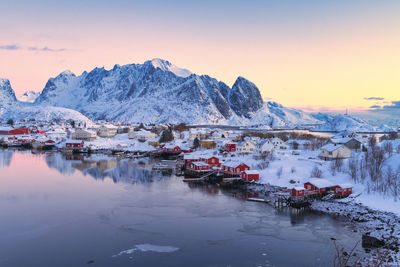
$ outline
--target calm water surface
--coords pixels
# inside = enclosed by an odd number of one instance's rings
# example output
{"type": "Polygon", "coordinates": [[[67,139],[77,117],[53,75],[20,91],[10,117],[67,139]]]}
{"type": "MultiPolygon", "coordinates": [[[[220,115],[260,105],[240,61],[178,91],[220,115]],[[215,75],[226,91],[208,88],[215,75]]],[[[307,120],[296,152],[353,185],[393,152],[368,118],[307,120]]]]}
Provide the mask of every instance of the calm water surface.
{"type": "Polygon", "coordinates": [[[361,239],[361,235],[343,222],[334,220],[330,217],[288,210],[278,211],[268,205],[245,201],[246,194],[223,191],[214,186],[198,186],[184,183],[180,177],[164,176],[150,171],[147,160],[120,160],[97,155],[88,158],[74,157],[68,159],[57,153],[38,154],[0,150],[0,266],[196,266],[332,266],[334,248],[331,237],[336,238],[338,243],[348,248],[361,239]]]}

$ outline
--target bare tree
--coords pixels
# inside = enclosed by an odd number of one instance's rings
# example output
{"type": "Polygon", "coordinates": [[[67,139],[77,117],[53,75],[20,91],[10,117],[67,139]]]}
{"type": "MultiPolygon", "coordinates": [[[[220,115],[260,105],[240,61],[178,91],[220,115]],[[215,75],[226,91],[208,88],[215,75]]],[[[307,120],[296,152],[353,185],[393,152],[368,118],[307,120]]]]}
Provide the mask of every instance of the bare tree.
{"type": "Polygon", "coordinates": [[[316,166],[315,165],[311,172],[310,177],[321,178],[322,176],[322,171],[316,166]]]}
{"type": "Polygon", "coordinates": [[[276,172],[278,178],[281,178],[281,176],[283,172],[283,167],[281,167],[277,170],[277,174],[276,172]]]}
{"type": "Polygon", "coordinates": [[[384,144],[383,148],[386,154],[387,152],[389,158],[390,157],[391,157],[393,153],[393,146],[391,142],[390,141],[386,141],[384,144]]]}

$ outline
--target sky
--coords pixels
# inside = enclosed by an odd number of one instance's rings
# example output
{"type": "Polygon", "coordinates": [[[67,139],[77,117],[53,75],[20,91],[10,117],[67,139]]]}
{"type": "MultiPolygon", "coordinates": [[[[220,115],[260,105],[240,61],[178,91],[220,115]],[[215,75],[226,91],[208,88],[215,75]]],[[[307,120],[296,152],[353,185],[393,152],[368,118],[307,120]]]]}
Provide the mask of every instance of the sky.
{"type": "Polygon", "coordinates": [[[400,1],[340,0],[204,0],[200,1],[176,0],[165,1],[157,0],[138,1],[132,0],[71,0],[67,1],[43,0],[0,0],[0,78],[9,78],[17,96],[28,90],[42,91],[49,77],[54,77],[67,68],[77,74],[98,67],[112,68],[116,64],[142,63],[153,58],[161,58],[199,74],[207,74],[231,86],[239,75],[245,77],[258,86],[264,99],[275,101],[289,107],[297,107],[310,111],[379,110],[400,111],[400,80],[400,1]]]}

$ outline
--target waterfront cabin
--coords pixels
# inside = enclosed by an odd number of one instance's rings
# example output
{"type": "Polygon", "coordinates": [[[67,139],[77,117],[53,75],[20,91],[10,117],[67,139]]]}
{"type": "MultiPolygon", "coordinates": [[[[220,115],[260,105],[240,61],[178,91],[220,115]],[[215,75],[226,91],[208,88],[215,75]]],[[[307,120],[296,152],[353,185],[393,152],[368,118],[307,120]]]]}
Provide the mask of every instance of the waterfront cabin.
{"type": "Polygon", "coordinates": [[[68,140],[65,145],[65,148],[70,149],[80,149],[84,147],[84,141],[78,140],[68,140]]]}
{"type": "Polygon", "coordinates": [[[311,178],[308,182],[304,183],[304,187],[307,191],[311,191],[316,193],[319,194],[325,194],[333,188],[334,186],[331,182],[325,179],[319,178],[311,178]]]}
{"type": "Polygon", "coordinates": [[[322,147],[320,152],[319,157],[324,160],[330,160],[341,159],[350,158],[352,154],[350,148],[344,145],[338,145],[330,143],[322,147]]]}
{"type": "Polygon", "coordinates": [[[28,128],[23,128],[5,127],[0,127],[0,135],[25,135],[30,134],[30,129],[28,128]]]}
{"type": "Polygon", "coordinates": [[[228,161],[222,164],[222,166],[221,171],[226,174],[231,175],[239,176],[243,172],[247,170],[250,170],[250,167],[247,165],[243,163],[235,161],[228,161]]]}
{"type": "Polygon", "coordinates": [[[344,183],[342,184],[336,185],[334,188],[334,194],[338,196],[345,197],[350,195],[351,193],[352,195],[352,184],[348,183],[344,183]]]}
{"type": "Polygon", "coordinates": [[[273,144],[275,150],[287,150],[289,148],[288,144],[279,138],[277,137],[274,138],[269,141],[273,144]]]}
{"type": "Polygon", "coordinates": [[[209,165],[206,163],[202,162],[198,161],[200,162],[192,162],[188,165],[187,169],[191,171],[200,172],[207,172],[211,170],[212,168],[213,167],[209,165]]]}
{"type": "Polygon", "coordinates": [[[291,189],[291,196],[294,197],[304,197],[305,195],[305,191],[307,190],[303,187],[298,186],[291,189]]]}
{"type": "Polygon", "coordinates": [[[211,156],[201,156],[200,159],[200,161],[205,163],[213,167],[220,167],[221,165],[221,164],[218,157],[213,156],[209,157],[211,156]]]}
{"type": "Polygon", "coordinates": [[[241,176],[243,181],[258,181],[259,179],[259,172],[256,170],[246,170],[242,172],[241,176]]]}

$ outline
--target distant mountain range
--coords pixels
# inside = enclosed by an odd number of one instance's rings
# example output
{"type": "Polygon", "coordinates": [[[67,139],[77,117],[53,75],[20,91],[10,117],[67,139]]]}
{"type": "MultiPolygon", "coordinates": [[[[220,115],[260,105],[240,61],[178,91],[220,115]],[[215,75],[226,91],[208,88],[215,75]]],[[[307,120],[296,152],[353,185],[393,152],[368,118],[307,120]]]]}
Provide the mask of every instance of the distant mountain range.
{"type": "Polygon", "coordinates": [[[51,114],[47,113],[47,117],[65,112],[69,116],[84,118],[112,120],[151,123],[221,124],[230,125],[243,125],[273,127],[280,127],[310,124],[322,124],[332,119],[331,115],[321,114],[311,114],[298,110],[284,107],[276,102],[264,102],[256,85],[242,77],[238,77],[232,87],[207,75],[196,75],[185,69],[180,68],[167,61],[159,59],[153,59],[142,64],[116,65],[110,70],[102,68],[96,68],[89,72],[84,72],[78,76],[69,71],[64,71],[54,78],[50,78],[40,94],[26,93],[18,102],[8,80],[0,79],[0,116],[20,118],[19,112],[23,108],[26,113],[32,112],[38,116],[44,115],[42,110],[54,110],[51,114]],[[77,115],[76,111],[81,112],[84,116],[77,115]]]}

